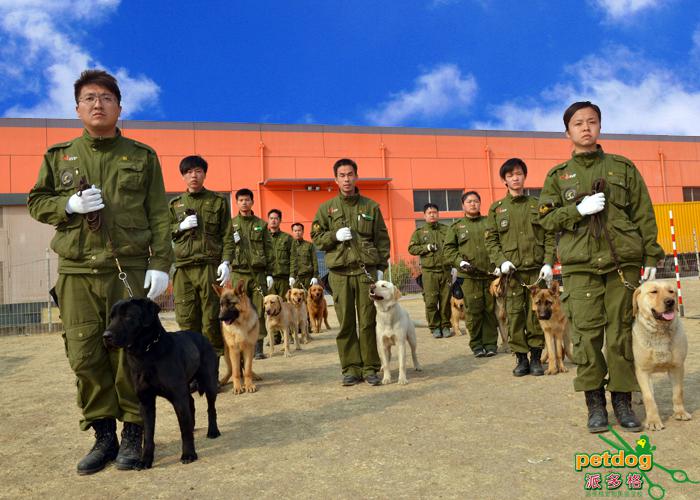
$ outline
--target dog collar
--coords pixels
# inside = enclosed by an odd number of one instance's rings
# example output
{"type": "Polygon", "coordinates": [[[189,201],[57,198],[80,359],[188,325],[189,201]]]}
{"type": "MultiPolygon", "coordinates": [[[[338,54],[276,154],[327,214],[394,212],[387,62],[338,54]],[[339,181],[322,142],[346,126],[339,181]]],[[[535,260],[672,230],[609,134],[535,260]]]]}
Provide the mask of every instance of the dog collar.
{"type": "Polygon", "coordinates": [[[145,351],[147,352],[159,341],[162,332],[159,331],[157,337],[146,346],[145,351]]]}

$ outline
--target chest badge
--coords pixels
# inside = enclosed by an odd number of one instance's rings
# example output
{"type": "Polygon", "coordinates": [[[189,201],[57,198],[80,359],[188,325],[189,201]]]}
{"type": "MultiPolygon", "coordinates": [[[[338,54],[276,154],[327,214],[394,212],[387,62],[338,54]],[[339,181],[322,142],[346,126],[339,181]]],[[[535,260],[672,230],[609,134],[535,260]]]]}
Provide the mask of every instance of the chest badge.
{"type": "Polygon", "coordinates": [[[502,221],[501,219],[500,225],[503,229],[504,228],[508,227],[509,221],[508,223],[508,219],[503,219],[502,221]]]}
{"type": "Polygon", "coordinates": [[[568,188],[564,193],[564,199],[568,201],[572,201],[576,196],[577,193],[575,188],[568,188]]]}
{"type": "Polygon", "coordinates": [[[61,175],[61,184],[66,187],[69,186],[73,185],[74,179],[73,173],[70,171],[63,171],[61,175]]]}

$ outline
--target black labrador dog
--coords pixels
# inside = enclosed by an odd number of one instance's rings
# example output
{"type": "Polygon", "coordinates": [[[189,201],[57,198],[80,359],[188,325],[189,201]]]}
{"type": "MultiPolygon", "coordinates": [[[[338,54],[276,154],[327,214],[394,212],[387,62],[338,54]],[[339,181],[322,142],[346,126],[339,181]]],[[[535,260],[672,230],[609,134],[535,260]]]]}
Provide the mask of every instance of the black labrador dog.
{"type": "Polygon", "coordinates": [[[110,322],[102,337],[107,346],[121,348],[125,350],[134,388],[139,399],[140,412],[144,422],[144,445],[141,459],[143,468],[151,468],[154,456],[154,431],[156,411],[156,396],[162,396],[172,403],[179,422],[182,442],[181,463],[190,463],[197,459],[193,437],[195,409],[189,386],[191,381],[196,380],[200,395],[206,394],[208,409],[208,438],[220,437],[215,405],[218,390],[217,369],[218,358],[211,344],[202,334],[192,331],[166,332],[158,318],[159,306],[154,302],[143,297],[115,302],[110,313],[110,322]]]}

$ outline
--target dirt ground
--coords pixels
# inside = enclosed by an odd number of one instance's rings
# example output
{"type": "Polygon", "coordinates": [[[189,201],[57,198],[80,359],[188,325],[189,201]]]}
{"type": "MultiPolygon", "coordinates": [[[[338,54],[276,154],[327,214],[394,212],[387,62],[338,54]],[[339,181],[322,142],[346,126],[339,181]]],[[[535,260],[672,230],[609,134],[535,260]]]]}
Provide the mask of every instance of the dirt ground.
{"type": "MultiPolygon", "coordinates": [[[[586,413],[583,395],[572,391],[573,371],[555,376],[513,378],[514,357],[504,354],[476,360],[468,351],[467,336],[433,340],[426,328],[421,297],[415,295],[402,302],[418,325],[418,353],[424,372],[409,372],[409,385],[342,387],[333,331],[322,333],[288,360],[280,355],[255,363],[255,370],[264,378],[257,393],[235,396],[227,390],[217,400],[221,438],[205,439],[205,398],[197,398],[198,422],[195,436],[199,460],[189,465],[181,465],[179,431],[171,405],[159,398],[154,469],[143,471],[118,471],[112,466],[94,476],[77,476],[74,466],[92,444],[92,432],[79,432],[74,380],[64,355],[61,335],[8,336],[0,338],[0,498],[408,498],[585,498],[584,473],[574,471],[573,454],[602,452],[610,448],[597,437],[586,432],[586,413]]],[[[670,385],[664,376],[656,382],[657,401],[667,429],[650,434],[655,460],[666,467],[685,469],[691,479],[700,480],[700,301],[700,280],[688,279],[682,283],[687,316],[683,321],[690,344],[685,381],[686,408],[694,415],[690,422],[671,421],[670,385]]],[[[666,498],[700,498],[700,485],[676,483],[656,468],[649,475],[666,488],[666,498]]],[[[633,446],[639,434],[622,433],[633,446]]],[[[331,326],[338,325],[331,309],[331,326]]],[[[625,485],[618,491],[625,497],[625,485]]]]}

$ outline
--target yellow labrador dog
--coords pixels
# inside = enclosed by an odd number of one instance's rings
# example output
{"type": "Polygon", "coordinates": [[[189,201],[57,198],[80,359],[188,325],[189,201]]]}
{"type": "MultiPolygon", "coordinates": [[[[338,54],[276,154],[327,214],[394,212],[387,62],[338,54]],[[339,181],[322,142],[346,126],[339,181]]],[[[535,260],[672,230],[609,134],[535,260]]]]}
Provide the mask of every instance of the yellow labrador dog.
{"type": "Polygon", "coordinates": [[[288,302],[283,302],[282,296],[271,294],[264,297],[263,306],[265,314],[265,321],[270,352],[270,357],[272,357],[274,352],[274,332],[280,331],[283,337],[284,356],[289,358],[290,354],[289,346],[290,332],[294,335],[295,343],[295,349],[299,351],[300,347],[297,329],[293,328],[295,311],[293,305],[288,302]]]}
{"type": "Polygon", "coordinates": [[[678,420],[691,420],[691,415],[684,409],[683,396],[684,363],[687,353],[687,339],[676,313],[676,292],[673,284],[660,281],[647,281],[635,290],[633,297],[633,313],[635,317],[632,330],[634,362],[637,379],[640,387],[646,412],[645,427],[651,430],[660,430],[664,428],[654,397],[652,375],[657,372],[668,373],[672,386],[673,417],[678,420]]]}
{"type": "Polygon", "coordinates": [[[390,366],[391,356],[391,346],[398,345],[399,373],[398,384],[407,384],[405,355],[407,342],[410,346],[414,368],[417,372],[422,370],[417,358],[416,351],[417,343],[415,327],[406,310],[399,305],[398,300],[402,293],[390,282],[380,280],[370,286],[369,296],[374,302],[376,309],[376,338],[378,351],[381,361],[383,373],[382,384],[389,384],[391,380],[390,366]]]}

